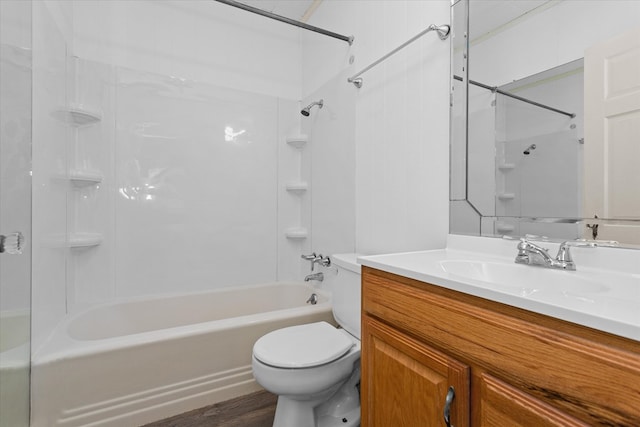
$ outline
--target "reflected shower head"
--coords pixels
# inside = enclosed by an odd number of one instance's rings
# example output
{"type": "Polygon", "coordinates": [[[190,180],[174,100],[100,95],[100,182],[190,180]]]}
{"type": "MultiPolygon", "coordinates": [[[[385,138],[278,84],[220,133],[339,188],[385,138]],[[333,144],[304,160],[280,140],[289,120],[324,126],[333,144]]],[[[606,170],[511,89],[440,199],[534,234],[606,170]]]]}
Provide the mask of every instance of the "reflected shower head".
{"type": "Polygon", "coordinates": [[[308,106],[301,110],[301,114],[306,117],[308,117],[310,114],[310,110],[313,106],[318,105],[320,109],[323,108],[323,99],[319,99],[321,100],[312,103],[308,105],[308,106]]]}
{"type": "Polygon", "coordinates": [[[531,151],[536,149],[536,145],[535,144],[531,144],[530,146],[526,148],[523,152],[524,155],[529,155],[531,151]]]}

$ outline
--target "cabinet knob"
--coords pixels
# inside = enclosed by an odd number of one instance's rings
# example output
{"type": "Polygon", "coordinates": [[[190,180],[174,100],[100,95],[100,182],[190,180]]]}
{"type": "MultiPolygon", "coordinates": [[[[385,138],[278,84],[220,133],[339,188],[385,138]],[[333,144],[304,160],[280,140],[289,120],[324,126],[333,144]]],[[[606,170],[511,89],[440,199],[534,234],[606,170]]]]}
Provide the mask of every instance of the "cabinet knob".
{"type": "Polygon", "coordinates": [[[444,420],[447,427],[451,427],[450,417],[451,405],[455,397],[455,390],[453,386],[450,386],[447,393],[445,400],[444,411],[443,409],[444,420]]]}

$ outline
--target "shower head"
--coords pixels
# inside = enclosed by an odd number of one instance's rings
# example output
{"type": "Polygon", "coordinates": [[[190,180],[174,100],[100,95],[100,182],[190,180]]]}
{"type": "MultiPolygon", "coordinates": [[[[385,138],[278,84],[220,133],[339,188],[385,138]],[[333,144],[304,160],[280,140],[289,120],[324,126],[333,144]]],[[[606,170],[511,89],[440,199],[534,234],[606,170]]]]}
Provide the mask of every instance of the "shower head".
{"type": "Polygon", "coordinates": [[[312,103],[308,105],[308,106],[301,110],[301,114],[306,117],[308,117],[310,114],[310,110],[313,106],[318,105],[320,109],[323,108],[323,99],[319,99],[321,100],[312,103]]]}
{"type": "Polygon", "coordinates": [[[529,155],[531,151],[536,149],[536,145],[535,144],[531,144],[530,146],[526,148],[523,152],[524,155],[529,155]]]}

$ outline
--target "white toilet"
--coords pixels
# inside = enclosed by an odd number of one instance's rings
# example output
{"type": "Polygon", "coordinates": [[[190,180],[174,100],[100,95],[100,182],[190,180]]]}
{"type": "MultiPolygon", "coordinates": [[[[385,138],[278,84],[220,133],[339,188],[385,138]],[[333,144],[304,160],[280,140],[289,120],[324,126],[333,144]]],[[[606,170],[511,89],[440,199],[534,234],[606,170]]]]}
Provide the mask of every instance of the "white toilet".
{"type": "Polygon", "coordinates": [[[284,328],[268,333],[256,341],[253,350],[252,364],[254,377],[265,389],[279,396],[273,427],[356,427],[360,425],[360,401],[359,390],[360,376],[361,300],[360,267],[356,262],[356,254],[332,255],[331,262],[338,270],[337,274],[325,273],[325,283],[331,287],[333,312],[335,318],[342,328],[337,328],[325,322],[320,322],[284,328]]]}

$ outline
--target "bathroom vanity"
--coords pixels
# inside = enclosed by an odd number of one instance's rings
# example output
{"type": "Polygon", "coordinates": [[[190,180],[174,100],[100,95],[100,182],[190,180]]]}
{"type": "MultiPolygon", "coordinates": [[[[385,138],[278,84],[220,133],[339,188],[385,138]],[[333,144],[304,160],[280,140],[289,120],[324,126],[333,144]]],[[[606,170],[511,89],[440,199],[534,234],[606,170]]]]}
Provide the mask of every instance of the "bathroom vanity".
{"type": "MultiPolygon", "coordinates": [[[[585,292],[562,290],[562,283],[553,283],[557,288],[557,296],[540,297],[533,287],[519,287],[509,290],[447,272],[443,265],[472,257],[473,253],[445,250],[362,258],[362,426],[445,426],[445,412],[450,412],[450,426],[640,426],[640,341],[636,336],[640,330],[640,311],[632,312],[638,301],[632,301],[629,307],[621,306],[613,311],[631,310],[620,317],[608,313],[597,298],[609,304],[608,295],[618,295],[613,282],[605,282],[604,288],[585,287],[585,292]],[[576,308],[574,298],[581,300],[592,298],[592,312],[576,308]]],[[[525,282],[527,276],[545,273],[539,267],[515,266],[525,282]]],[[[559,271],[547,276],[554,280],[572,272],[559,271]]],[[[632,273],[630,285],[640,285],[640,276],[632,273]]],[[[627,300],[637,298],[640,294],[632,287],[627,300]]],[[[491,260],[500,264],[500,256],[491,260]]],[[[580,276],[566,276],[579,280],[580,276]]]]}

